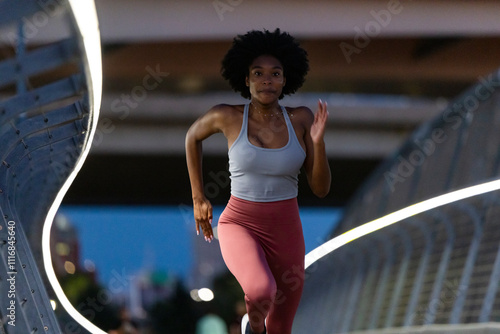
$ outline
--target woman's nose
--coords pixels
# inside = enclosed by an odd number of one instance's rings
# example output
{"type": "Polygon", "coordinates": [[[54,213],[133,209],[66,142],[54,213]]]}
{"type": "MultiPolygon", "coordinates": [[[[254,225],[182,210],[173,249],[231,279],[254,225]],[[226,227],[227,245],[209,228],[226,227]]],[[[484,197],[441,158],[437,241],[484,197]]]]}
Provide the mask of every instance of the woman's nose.
{"type": "Polygon", "coordinates": [[[271,82],[271,76],[269,75],[264,75],[262,79],[264,84],[270,84],[271,82]]]}

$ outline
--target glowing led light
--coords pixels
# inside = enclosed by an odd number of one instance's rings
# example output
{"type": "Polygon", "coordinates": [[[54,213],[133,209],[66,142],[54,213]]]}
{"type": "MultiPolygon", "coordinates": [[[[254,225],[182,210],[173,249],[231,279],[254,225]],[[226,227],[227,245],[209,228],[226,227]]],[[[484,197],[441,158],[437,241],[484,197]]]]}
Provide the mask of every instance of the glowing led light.
{"type": "Polygon", "coordinates": [[[56,310],[57,306],[57,305],[56,301],[51,299],[50,302],[51,305],[53,310],[56,310]]]}
{"type": "Polygon", "coordinates": [[[203,301],[208,302],[214,299],[214,294],[210,289],[206,288],[201,288],[203,289],[198,290],[198,294],[199,298],[203,301]]]}
{"type": "Polygon", "coordinates": [[[81,33],[83,41],[83,46],[86,52],[87,62],[88,60],[89,79],[91,80],[94,91],[92,95],[94,107],[95,105],[97,110],[101,104],[102,86],[102,69],[101,52],[98,20],[96,12],[95,5],[93,0],[68,0],[76,21],[81,33]]]}
{"type": "Polygon", "coordinates": [[[55,274],[52,263],[50,247],[50,231],[55,216],[64,196],[77,175],[90,151],[92,140],[96,131],[102,94],[102,68],[100,42],[99,29],[96,10],[93,0],[68,0],[72,12],[77,25],[81,34],[86,60],[85,69],[88,82],[89,92],[89,101],[92,120],[90,129],[80,156],[76,163],[74,170],[70,174],[58,193],[48,212],[44,223],[42,237],[42,246],[44,267],[49,281],[62,306],[78,323],[90,332],[94,334],[107,334],[90,321],[81,315],[79,311],[75,309],[66,296],[55,274]]]}
{"type": "Polygon", "coordinates": [[[305,269],[323,257],[344,245],[363,236],[413,216],[429,210],[467,198],[500,189],[500,179],[469,187],[438,196],[407,207],[357,227],[342,234],[328,241],[307,254],[305,260],[305,269]]]}

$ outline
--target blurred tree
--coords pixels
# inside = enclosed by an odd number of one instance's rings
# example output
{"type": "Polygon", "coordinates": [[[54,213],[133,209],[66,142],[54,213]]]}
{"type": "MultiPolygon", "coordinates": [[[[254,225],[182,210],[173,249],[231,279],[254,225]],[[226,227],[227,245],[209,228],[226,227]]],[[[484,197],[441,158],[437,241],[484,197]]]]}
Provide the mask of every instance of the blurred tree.
{"type": "Polygon", "coordinates": [[[223,318],[229,326],[239,315],[237,314],[236,307],[240,301],[244,301],[244,294],[239,284],[234,276],[228,271],[214,278],[213,283],[213,291],[215,297],[213,301],[214,305],[213,309],[216,310],[217,314],[223,318]]]}
{"type": "Polygon", "coordinates": [[[104,331],[114,328],[119,324],[119,308],[112,303],[111,293],[106,289],[95,282],[94,278],[86,273],[77,272],[73,274],[69,274],[59,278],[60,284],[69,300],[76,309],[86,318],[104,331]]]}
{"type": "Polygon", "coordinates": [[[195,302],[181,282],[177,283],[175,290],[171,297],[165,300],[155,303],[148,311],[153,331],[158,334],[169,333],[190,334],[194,334],[196,330],[196,324],[203,315],[210,314],[215,314],[221,317],[228,326],[232,324],[237,318],[242,316],[237,312],[237,306],[244,302],[244,295],[240,286],[237,281],[231,273],[228,271],[214,278],[213,285],[214,299],[209,302],[195,302]]]}
{"type": "Polygon", "coordinates": [[[197,302],[192,299],[182,283],[179,282],[176,287],[174,294],[169,299],[155,303],[148,311],[148,312],[154,333],[162,334],[164,333],[187,334],[195,334],[196,323],[201,316],[200,307],[197,302]]]}

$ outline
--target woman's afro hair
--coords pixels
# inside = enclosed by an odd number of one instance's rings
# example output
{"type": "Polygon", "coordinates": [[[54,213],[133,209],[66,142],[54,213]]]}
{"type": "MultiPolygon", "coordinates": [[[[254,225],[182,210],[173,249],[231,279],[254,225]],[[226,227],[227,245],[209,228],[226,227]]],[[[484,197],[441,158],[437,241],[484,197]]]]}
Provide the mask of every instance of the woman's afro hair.
{"type": "Polygon", "coordinates": [[[285,32],[281,32],[279,28],[272,32],[267,30],[261,31],[252,30],[244,35],[239,35],[233,40],[233,44],[222,61],[221,75],[229,82],[234,91],[241,93],[244,98],[250,99],[251,95],[245,80],[249,73],[249,67],[256,58],[262,55],[271,55],[280,61],[283,67],[286,84],[283,89],[280,99],[287,95],[295,93],[303,84],[309,68],[307,53],[292,36],[285,32]]]}

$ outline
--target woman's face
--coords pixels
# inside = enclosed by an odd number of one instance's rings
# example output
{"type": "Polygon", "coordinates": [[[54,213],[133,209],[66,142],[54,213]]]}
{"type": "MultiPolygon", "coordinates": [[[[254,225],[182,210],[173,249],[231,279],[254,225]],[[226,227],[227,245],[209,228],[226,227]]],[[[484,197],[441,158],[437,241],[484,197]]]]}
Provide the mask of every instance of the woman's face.
{"type": "Polygon", "coordinates": [[[263,104],[268,104],[277,101],[281,94],[286,81],[283,68],[279,60],[272,56],[267,55],[263,55],[256,58],[249,67],[249,75],[246,79],[246,83],[249,88],[252,99],[255,99],[263,104]]]}

